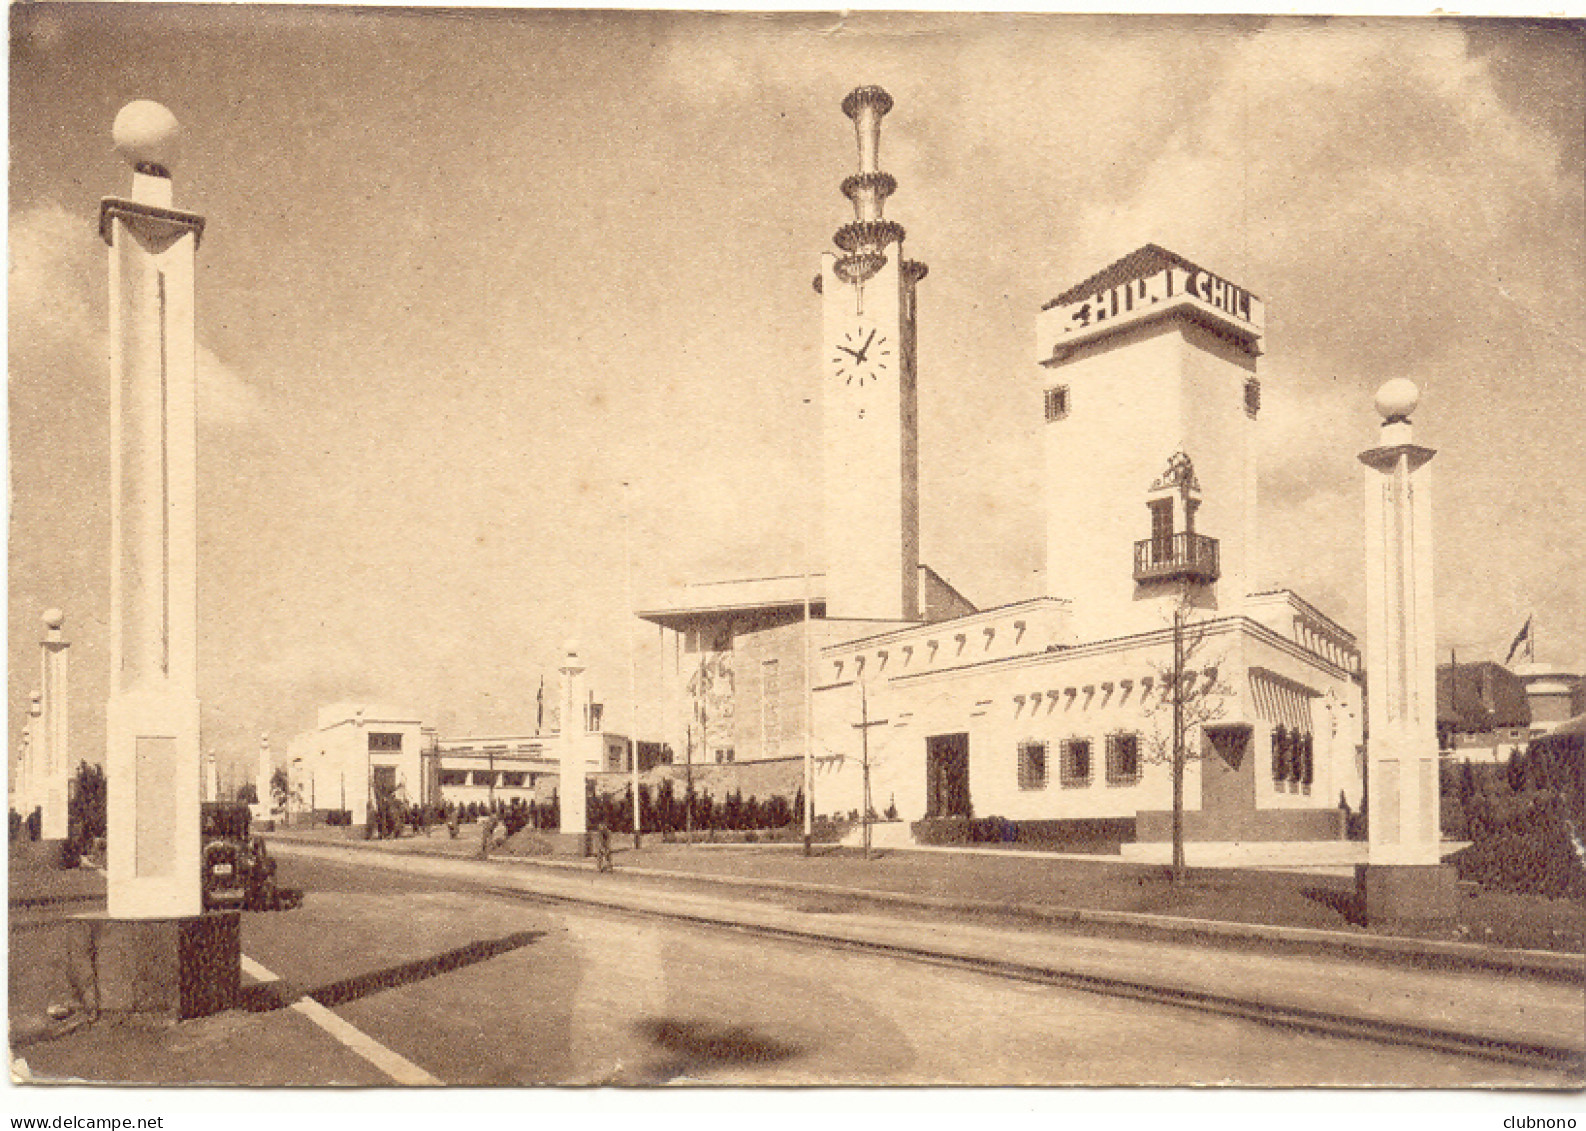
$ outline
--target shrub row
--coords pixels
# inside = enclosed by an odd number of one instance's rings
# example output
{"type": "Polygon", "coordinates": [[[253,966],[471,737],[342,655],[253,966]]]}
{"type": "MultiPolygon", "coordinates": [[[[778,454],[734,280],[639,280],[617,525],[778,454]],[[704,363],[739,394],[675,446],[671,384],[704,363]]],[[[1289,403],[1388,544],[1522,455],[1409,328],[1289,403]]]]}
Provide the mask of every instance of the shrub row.
{"type": "Polygon", "coordinates": [[[1586,738],[1575,735],[1540,738],[1502,767],[1450,767],[1444,778],[1446,816],[1454,809],[1462,829],[1444,829],[1450,835],[1467,837],[1472,843],[1451,858],[1461,877],[1487,887],[1550,898],[1586,898],[1586,747],[1586,738]]]}
{"type": "Polygon", "coordinates": [[[1118,845],[1135,840],[1135,821],[1131,818],[1013,820],[998,816],[978,818],[953,816],[927,818],[910,825],[917,843],[926,845],[1017,844],[1038,849],[1084,852],[1117,852],[1118,845]]]}

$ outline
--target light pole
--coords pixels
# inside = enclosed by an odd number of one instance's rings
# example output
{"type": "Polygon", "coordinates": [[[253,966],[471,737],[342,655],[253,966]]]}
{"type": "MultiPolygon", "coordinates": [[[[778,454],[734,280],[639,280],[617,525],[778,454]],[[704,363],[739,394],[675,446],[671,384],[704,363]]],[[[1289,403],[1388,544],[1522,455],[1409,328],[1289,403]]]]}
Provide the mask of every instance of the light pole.
{"type": "Polygon", "coordinates": [[[813,757],[814,735],[813,708],[813,679],[811,649],[812,623],[809,564],[807,561],[804,579],[803,609],[804,625],[803,643],[804,653],[803,673],[804,739],[803,791],[803,853],[807,857],[812,855],[813,795],[813,757]]]}
{"type": "MultiPolygon", "coordinates": [[[[804,623],[803,646],[803,675],[802,686],[804,713],[803,821],[803,852],[806,857],[812,856],[814,762],[813,668],[812,651],[812,602],[811,591],[815,540],[809,529],[813,524],[812,518],[806,522],[806,543],[803,588],[803,615],[804,623]]],[[[802,400],[805,405],[812,405],[813,399],[807,397],[802,400]]]]}
{"type": "Polygon", "coordinates": [[[862,831],[863,853],[866,860],[871,858],[872,841],[871,826],[871,813],[870,764],[868,746],[868,732],[872,727],[885,725],[889,720],[871,720],[868,715],[868,703],[866,686],[861,678],[859,686],[861,693],[861,722],[852,725],[861,732],[862,756],[862,831]]]}

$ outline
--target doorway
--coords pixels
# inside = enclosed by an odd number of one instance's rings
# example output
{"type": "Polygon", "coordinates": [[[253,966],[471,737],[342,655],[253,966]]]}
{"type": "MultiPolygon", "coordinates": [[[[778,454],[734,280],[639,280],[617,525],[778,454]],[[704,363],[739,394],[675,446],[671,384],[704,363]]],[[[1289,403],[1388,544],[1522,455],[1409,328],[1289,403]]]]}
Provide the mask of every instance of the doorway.
{"type": "Polygon", "coordinates": [[[926,766],[926,817],[971,816],[972,811],[969,787],[969,737],[967,732],[927,737],[926,766]]]}

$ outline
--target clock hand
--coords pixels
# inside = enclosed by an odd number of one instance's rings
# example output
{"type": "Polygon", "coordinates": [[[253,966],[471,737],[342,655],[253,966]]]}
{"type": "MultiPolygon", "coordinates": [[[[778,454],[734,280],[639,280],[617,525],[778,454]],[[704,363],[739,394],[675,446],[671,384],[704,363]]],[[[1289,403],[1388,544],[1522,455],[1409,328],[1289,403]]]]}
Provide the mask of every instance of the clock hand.
{"type": "Polygon", "coordinates": [[[857,360],[862,361],[865,356],[861,353],[842,345],[836,345],[838,349],[850,354],[852,356],[857,360]]]}

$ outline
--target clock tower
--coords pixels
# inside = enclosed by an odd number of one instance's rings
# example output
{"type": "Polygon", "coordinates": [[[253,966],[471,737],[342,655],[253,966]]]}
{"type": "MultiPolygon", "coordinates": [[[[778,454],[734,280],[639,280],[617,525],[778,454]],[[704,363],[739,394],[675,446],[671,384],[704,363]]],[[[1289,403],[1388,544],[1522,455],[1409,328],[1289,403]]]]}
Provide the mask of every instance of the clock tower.
{"type": "Polygon", "coordinates": [[[842,182],[842,192],[853,204],[854,220],[838,229],[833,241],[842,253],[825,253],[815,287],[822,297],[822,332],[826,609],[828,618],[915,620],[919,618],[918,434],[916,376],[916,286],[926,273],[926,265],[903,258],[904,228],[883,216],[886,200],[896,190],[896,179],[879,169],[880,121],[893,105],[891,97],[877,86],[855,88],[841,105],[856,126],[859,171],[842,182]]]}

